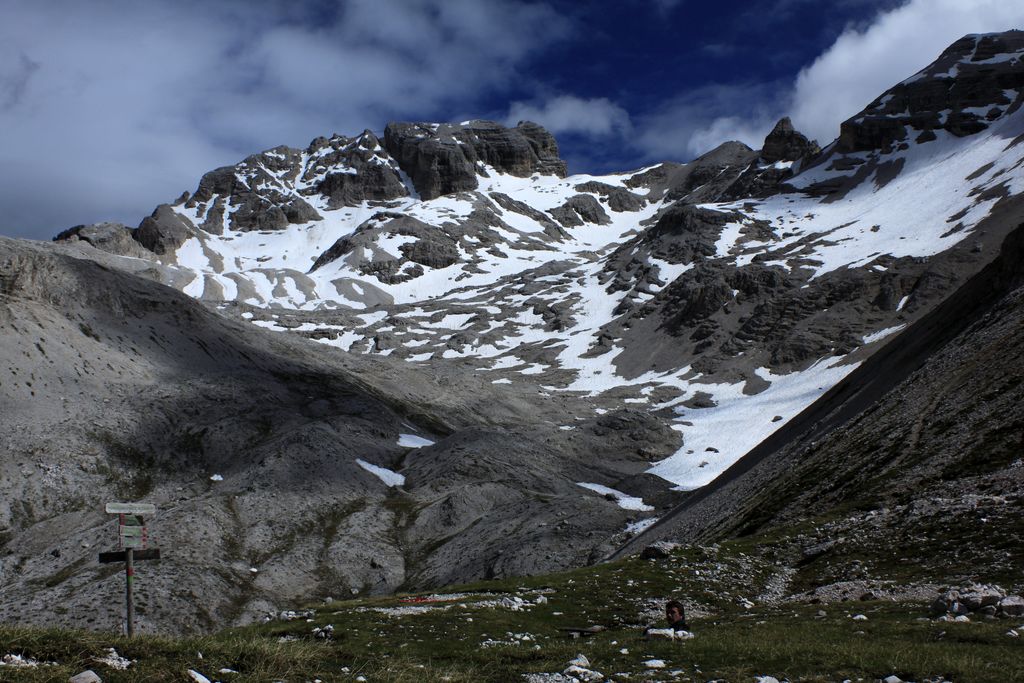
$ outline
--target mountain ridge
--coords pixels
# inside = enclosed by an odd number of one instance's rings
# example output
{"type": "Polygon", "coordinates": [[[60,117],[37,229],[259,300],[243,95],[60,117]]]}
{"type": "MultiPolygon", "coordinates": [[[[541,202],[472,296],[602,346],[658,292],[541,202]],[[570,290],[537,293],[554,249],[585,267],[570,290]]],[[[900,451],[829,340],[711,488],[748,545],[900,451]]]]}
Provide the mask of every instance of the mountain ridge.
{"type": "Polygon", "coordinates": [[[677,505],[715,491],[703,488],[817,400],[997,258],[1002,240],[1019,225],[1024,187],[1024,117],[1019,110],[1024,43],[1013,33],[960,40],[931,67],[872,102],[847,138],[820,149],[782,119],[759,150],[728,142],[688,164],[664,163],[622,174],[571,176],[558,164],[555,139],[533,124],[392,124],[391,133],[315,139],[305,150],[278,147],[203,175],[195,192],[160,206],[133,231],[117,224],[77,225],[46,246],[0,240],[0,317],[13,334],[3,336],[0,421],[12,437],[3,455],[7,508],[1,507],[0,617],[45,613],[44,604],[67,603],[59,623],[116,624],[115,609],[99,606],[115,579],[90,563],[105,532],[92,496],[150,498],[169,511],[154,529],[183,553],[154,568],[153,584],[171,596],[151,613],[177,630],[250,621],[299,595],[352,591],[365,595],[573,567],[602,559],[677,505]],[[969,85],[937,103],[960,108],[937,117],[888,109],[950,81],[969,85]],[[996,84],[1020,84],[1012,98],[996,84]]]}

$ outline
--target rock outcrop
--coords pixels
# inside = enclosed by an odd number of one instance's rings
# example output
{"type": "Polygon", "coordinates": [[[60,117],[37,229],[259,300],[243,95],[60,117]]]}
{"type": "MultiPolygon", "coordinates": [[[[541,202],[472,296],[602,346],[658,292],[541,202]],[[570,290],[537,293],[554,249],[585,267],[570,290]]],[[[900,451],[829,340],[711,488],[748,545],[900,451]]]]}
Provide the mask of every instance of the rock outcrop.
{"type": "Polygon", "coordinates": [[[162,204],[155,209],[152,215],[144,219],[134,234],[134,239],[146,249],[158,255],[173,255],[174,251],[195,233],[195,227],[187,218],[176,212],[168,204],[162,204]]]}
{"type": "Polygon", "coordinates": [[[1024,31],[1009,31],[1004,33],[966,36],[948,47],[936,61],[920,72],[888,90],[862,111],[841,124],[836,149],[840,154],[876,150],[886,151],[911,141],[924,143],[935,139],[935,131],[944,130],[960,137],[984,131],[992,121],[1019,108],[1024,100],[1024,74],[1017,62],[1024,57],[1024,31]]]}
{"type": "Polygon", "coordinates": [[[760,158],[764,163],[773,164],[779,162],[791,162],[814,156],[820,152],[820,147],[815,141],[811,141],[801,133],[795,130],[789,118],[784,116],[774,127],[765,140],[760,153],[760,158]]]}
{"type": "Polygon", "coordinates": [[[78,225],[61,232],[52,239],[56,242],[70,242],[81,241],[101,250],[112,254],[140,258],[152,258],[153,252],[143,247],[134,238],[135,231],[122,223],[109,222],[86,225],[78,225]]]}
{"type": "Polygon", "coordinates": [[[566,165],[558,156],[558,148],[553,136],[537,124],[522,122],[514,128],[506,128],[494,122],[477,120],[456,124],[437,124],[392,122],[386,126],[384,140],[386,149],[411,179],[420,197],[427,200],[455,192],[474,190],[478,187],[477,174],[485,175],[488,165],[500,172],[526,178],[534,173],[553,174],[563,178],[566,174],[566,165]]]}

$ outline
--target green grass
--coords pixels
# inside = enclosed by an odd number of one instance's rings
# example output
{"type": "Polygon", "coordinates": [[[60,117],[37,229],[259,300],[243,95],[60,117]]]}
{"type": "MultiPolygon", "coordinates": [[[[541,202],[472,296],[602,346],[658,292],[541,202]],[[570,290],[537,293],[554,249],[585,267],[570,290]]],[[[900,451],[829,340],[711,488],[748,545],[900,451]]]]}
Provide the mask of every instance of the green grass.
{"type": "Polygon", "coordinates": [[[547,576],[484,582],[448,590],[468,594],[458,600],[433,603],[410,602],[408,596],[366,598],[305,606],[316,610],[313,620],[277,621],[196,638],[139,637],[131,641],[107,634],[0,627],[0,654],[15,653],[59,664],[35,669],[0,669],[3,681],[59,681],[90,667],[106,681],[183,681],[189,668],[223,681],[350,681],[361,675],[369,681],[517,681],[528,672],[561,672],[576,654],[586,654],[594,668],[614,680],[751,681],[756,674],[801,681],[875,680],[895,673],[906,681],[942,677],[955,681],[1003,683],[1024,678],[1024,646],[1006,631],[1021,624],[1004,620],[950,623],[927,620],[925,604],[879,601],[811,605],[802,603],[758,604],[746,610],[741,599],[755,600],[775,572],[773,560],[780,552],[779,546],[745,539],[708,548],[688,547],[661,561],[633,559],[547,576]],[[645,639],[641,629],[668,597],[681,597],[688,606],[695,639],[681,642],[645,639]],[[137,662],[126,671],[114,671],[94,662],[108,646],[137,662]],[[543,594],[547,601],[518,611],[480,603],[517,595],[530,604],[543,594]],[[394,617],[377,609],[424,604],[447,608],[394,617]],[[601,624],[608,629],[589,638],[572,638],[562,629],[601,624]],[[315,639],[313,627],[334,626],[333,640],[315,639]],[[667,670],[649,672],[642,664],[646,659],[664,659],[667,670]],[[216,674],[220,668],[234,669],[239,674],[216,674]],[[852,620],[855,614],[867,615],[867,621],[852,620]]]}

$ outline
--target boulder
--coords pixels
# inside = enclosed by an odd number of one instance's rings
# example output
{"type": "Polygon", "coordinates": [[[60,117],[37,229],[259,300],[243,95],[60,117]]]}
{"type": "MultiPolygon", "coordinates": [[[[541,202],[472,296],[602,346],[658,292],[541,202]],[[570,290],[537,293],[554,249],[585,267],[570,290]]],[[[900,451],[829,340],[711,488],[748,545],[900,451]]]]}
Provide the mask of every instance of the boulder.
{"type": "Polygon", "coordinates": [[[1015,596],[1006,596],[999,601],[997,606],[1001,615],[1007,617],[1019,617],[1024,616],[1024,597],[1013,595],[1015,596]]]}
{"type": "Polygon", "coordinates": [[[160,204],[151,215],[143,220],[133,235],[136,241],[148,250],[158,255],[171,253],[181,246],[184,242],[195,234],[195,227],[187,218],[177,213],[169,204],[160,204]]]}
{"type": "Polygon", "coordinates": [[[102,679],[97,674],[91,670],[86,670],[69,678],[67,683],[102,683],[102,679]]]}
{"type": "Polygon", "coordinates": [[[961,592],[959,599],[969,611],[976,611],[986,606],[993,606],[1006,596],[1005,592],[997,587],[989,586],[977,586],[961,592]]]}
{"type": "Polygon", "coordinates": [[[664,559],[669,557],[672,551],[679,547],[678,544],[666,541],[658,541],[642,549],[640,556],[643,559],[664,559]]]}

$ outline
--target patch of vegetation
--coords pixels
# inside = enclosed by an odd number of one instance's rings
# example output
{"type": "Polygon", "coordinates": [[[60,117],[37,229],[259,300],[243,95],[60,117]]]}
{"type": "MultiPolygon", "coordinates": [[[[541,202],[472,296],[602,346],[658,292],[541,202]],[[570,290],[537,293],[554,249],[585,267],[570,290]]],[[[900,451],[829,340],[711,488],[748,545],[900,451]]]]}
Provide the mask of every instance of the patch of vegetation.
{"type": "MultiPolygon", "coordinates": [[[[54,667],[4,671],[4,680],[33,682],[59,680],[91,667],[106,681],[180,681],[191,668],[214,680],[249,681],[351,681],[362,675],[369,681],[517,681],[524,673],[561,672],[577,654],[584,654],[596,670],[613,680],[746,681],[765,674],[793,681],[875,680],[894,674],[907,681],[931,678],[986,683],[1024,680],[1024,643],[1006,634],[1017,622],[975,620],[967,624],[928,621],[924,602],[875,600],[827,604],[781,602],[769,599],[770,588],[783,571],[787,544],[826,528],[809,523],[768,538],[732,540],[715,546],[682,548],[659,560],[632,559],[546,576],[481,582],[450,589],[451,593],[374,597],[305,605],[316,612],[309,622],[305,617],[229,630],[208,637],[174,639],[147,637],[131,640],[101,634],[0,627],[0,651],[58,663],[54,667]],[[684,641],[649,640],[641,633],[645,624],[659,624],[661,606],[670,596],[684,599],[696,638],[684,641]],[[113,671],[94,662],[108,646],[136,662],[126,672],[113,671]],[[605,628],[589,638],[572,638],[569,631],[595,625],[605,628]],[[647,670],[645,660],[664,659],[665,670],[647,670]],[[319,638],[314,629],[329,628],[330,638],[319,638]],[[218,674],[223,667],[239,673],[218,674]]],[[[826,564],[845,557],[843,547],[822,555],[803,569],[811,583],[827,579],[826,564]]]]}

